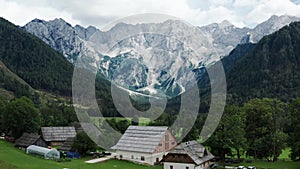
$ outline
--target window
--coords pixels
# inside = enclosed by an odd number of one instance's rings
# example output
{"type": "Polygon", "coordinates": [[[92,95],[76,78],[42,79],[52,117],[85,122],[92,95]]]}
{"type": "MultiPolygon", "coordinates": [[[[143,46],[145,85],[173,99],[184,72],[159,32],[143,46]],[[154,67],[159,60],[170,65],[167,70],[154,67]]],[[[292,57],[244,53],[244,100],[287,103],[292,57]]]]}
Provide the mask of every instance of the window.
{"type": "Polygon", "coordinates": [[[141,161],[145,161],[145,157],[143,156],[141,156],[141,161]]]}
{"type": "Polygon", "coordinates": [[[189,167],[186,167],[186,169],[189,169],[189,167]]]}
{"type": "Polygon", "coordinates": [[[124,158],[123,157],[123,155],[120,155],[120,159],[124,158]]]}
{"type": "Polygon", "coordinates": [[[159,162],[159,158],[156,158],[156,162],[158,163],[159,162]]]}
{"type": "Polygon", "coordinates": [[[132,154],[131,159],[134,159],[134,155],[133,156],[132,154]]]}
{"type": "Polygon", "coordinates": [[[172,145],[176,144],[174,143],[176,142],[172,142],[172,145]]]}
{"type": "Polygon", "coordinates": [[[173,167],[174,166],[170,165],[170,169],[173,169],[173,167]]]}
{"type": "Polygon", "coordinates": [[[162,146],[162,142],[161,144],[160,142],[158,146],[162,146]]]}

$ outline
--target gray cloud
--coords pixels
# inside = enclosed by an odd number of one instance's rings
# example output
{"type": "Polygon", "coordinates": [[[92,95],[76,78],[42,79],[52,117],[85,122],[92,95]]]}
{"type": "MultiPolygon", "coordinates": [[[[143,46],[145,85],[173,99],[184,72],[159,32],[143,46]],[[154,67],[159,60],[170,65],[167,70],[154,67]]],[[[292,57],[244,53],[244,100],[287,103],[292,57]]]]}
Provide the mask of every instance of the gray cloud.
{"type": "Polygon", "coordinates": [[[0,16],[4,17],[16,24],[23,25],[33,19],[38,18],[46,20],[51,20],[55,18],[62,18],[73,25],[79,24],[84,26],[93,25],[99,28],[112,21],[118,18],[134,14],[145,13],[159,13],[171,15],[182,19],[194,25],[205,25],[214,22],[220,22],[226,19],[238,26],[253,26],[268,18],[273,15],[281,15],[285,14],[297,16],[300,16],[300,0],[214,0],[208,0],[204,1],[194,0],[163,0],[165,1],[157,0],[100,0],[87,0],[83,1],[79,0],[66,1],[54,0],[12,0],[0,0],[0,4],[2,8],[0,12],[0,16]]]}

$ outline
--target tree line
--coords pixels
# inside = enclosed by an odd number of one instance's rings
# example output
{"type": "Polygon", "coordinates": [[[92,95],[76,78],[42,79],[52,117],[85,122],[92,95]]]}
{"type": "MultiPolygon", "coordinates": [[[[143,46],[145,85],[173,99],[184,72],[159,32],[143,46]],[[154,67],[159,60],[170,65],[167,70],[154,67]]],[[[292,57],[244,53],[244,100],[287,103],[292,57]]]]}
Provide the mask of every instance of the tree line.
{"type": "Polygon", "coordinates": [[[19,138],[24,132],[33,133],[39,133],[40,127],[45,126],[68,126],[78,121],[73,107],[63,101],[58,100],[56,101],[50,101],[46,103],[41,103],[37,104],[27,97],[23,96],[24,97],[16,98],[8,102],[5,98],[0,98],[0,132],[4,132],[11,136],[15,138],[19,138]]]}
{"type": "Polygon", "coordinates": [[[270,159],[276,162],[283,149],[291,146],[291,152],[290,156],[292,160],[298,161],[300,158],[300,114],[300,99],[296,99],[287,104],[282,102],[277,99],[271,99],[267,98],[259,99],[255,98],[247,102],[242,106],[226,106],[224,114],[218,127],[205,145],[209,146],[214,154],[220,156],[222,160],[225,160],[225,156],[233,156],[235,155],[240,159],[242,155],[250,156],[256,159],[270,159]]]}

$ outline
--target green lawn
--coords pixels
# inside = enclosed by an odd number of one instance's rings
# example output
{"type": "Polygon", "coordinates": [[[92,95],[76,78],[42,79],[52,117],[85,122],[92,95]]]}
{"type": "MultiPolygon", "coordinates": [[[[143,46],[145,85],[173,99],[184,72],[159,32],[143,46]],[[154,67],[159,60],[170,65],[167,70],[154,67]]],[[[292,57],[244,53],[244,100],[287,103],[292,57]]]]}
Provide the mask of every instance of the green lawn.
{"type": "Polygon", "coordinates": [[[291,158],[289,156],[291,152],[290,153],[291,149],[292,148],[287,148],[283,150],[282,151],[282,152],[279,157],[279,159],[284,160],[288,160],[291,158]]]}
{"type": "MultiPolygon", "coordinates": [[[[148,118],[145,118],[141,117],[139,119],[139,125],[142,126],[146,126],[152,121],[148,118]]],[[[111,120],[109,119],[114,119],[118,122],[122,120],[128,120],[130,123],[132,118],[122,117],[105,117],[105,119],[111,120]]],[[[103,117],[90,117],[90,118],[97,126],[101,126],[100,125],[99,119],[101,119],[100,121],[104,119],[103,117]]]]}
{"type": "Polygon", "coordinates": [[[61,169],[65,168],[74,169],[161,169],[164,167],[160,166],[151,167],[153,166],[145,166],[132,163],[124,161],[116,160],[110,160],[106,162],[93,164],[86,164],[84,161],[88,159],[77,159],[70,162],[56,162],[51,160],[47,160],[36,157],[28,155],[23,151],[16,148],[10,143],[0,140],[0,168],[3,169],[45,169],[43,168],[52,169],[61,169]]]}
{"type": "MultiPolygon", "coordinates": [[[[61,169],[65,168],[74,169],[162,169],[162,166],[148,166],[140,165],[129,162],[117,160],[110,160],[106,162],[93,164],[86,164],[84,161],[88,158],[72,160],[71,162],[56,162],[51,160],[47,160],[36,157],[29,155],[22,151],[14,147],[13,144],[0,140],[0,169],[39,169],[43,168],[52,169],[61,169]]],[[[270,162],[258,161],[250,163],[243,163],[237,165],[251,166],[255,166],[259,169],[300,169],[300,162],[283,161],[282,159],[287,159],[289,150],[285,150],[280,157],[281,161],[274,163],[270,162]]]]}
{"type": "MultiPolygon", "coordinates": [[[[258,160],[256,161],[252,159],[254,161],[251,163],[247,163],[235,164],[231,166],[237,166],[241,165],[246,166],[256,166],[257,169],[293,169],[300,169],[300,163],[298,162],[292,162],[289,157],[290,151],[292,149],[288,148],[285,148],[287,149],[284,149],[278,159],[278,162],[272,163],[274,162],[265,162],[267,161],[258,160]]],[[[247,159],[243,153],[242,158],[247,159]]]]}
{"type": "Polygon", "coordinates": [[[256,166],[257,169],[263,169],[261,168],[266,169],[300,169],[300,164],[299,162],[283,161],[279,160],[281,161],[275,162],[268,162],[260,161],[249,163],[242,163],[237,165],[250,166],[256,166]]]}

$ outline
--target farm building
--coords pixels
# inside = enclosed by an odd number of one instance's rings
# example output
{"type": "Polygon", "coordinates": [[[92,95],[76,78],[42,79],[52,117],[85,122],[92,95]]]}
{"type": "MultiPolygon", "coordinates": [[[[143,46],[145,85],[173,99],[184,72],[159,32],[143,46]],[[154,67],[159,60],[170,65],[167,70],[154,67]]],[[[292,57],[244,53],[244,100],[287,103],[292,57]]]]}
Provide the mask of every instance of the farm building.
{"type": "Polygon", "coordinates": [[[70,138],[67,138],[65,142],[64,142],[60,148],[58,148],[58,150],[63,151],[70,151],[72,147],[73,143],[74,145],[74,139],[76,138],[72,137],[68,137],[70,138]]]}
{"type": "Polygon", "coordinates": [[[43,156],[46,159],[59,159],[60,157],[60,152],[55,149],[50,149],[38,146],[32,145],[28,147],[27,146],[26,152],[27,154],[31,154],[43,156]]]}
{"type": "Polygon", "coordinates": [[[153,165],[160,162],[162,160],[163,156],[167,154],[171,149],[177,146],[177,142],[168,127],[146,126],[129,126],[125,133],[120,139],[116,145],[110,149],[116,150],[116,155],[117,153],[119,159],[123,159],[136,162],[153,165]]]}
{"type": "Polygon", "coordinates": [[[186,142],[181,144],[176,147],[169,153],[164,157],[163,161],[164,165],[164,169],[204,169],[209,168],[210,163],[211,165],[211,160],[215,157],[203,146],[195,141],[189,141],[191,142],[186,142]]]}
{"type": "Polygon", "coordinates": [[[63,144],[67,139],[67,138],[71,137],[75,137],[76,136],[76,132],[74,127],[42,127],[41,130],[42,135],[45,141],[49,143],[52,146],[59,146],[63,144]]]}
{"type": "Polygon", "coordinates": [[[23,133],[23,135],[15,141],[15,146],[20,148],[24,150],[29,146],[31,145],[35,145],[43,147],[48,147],[48,145],[44,139],[39,135],[30,133],[23,133]]]}

